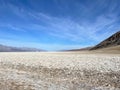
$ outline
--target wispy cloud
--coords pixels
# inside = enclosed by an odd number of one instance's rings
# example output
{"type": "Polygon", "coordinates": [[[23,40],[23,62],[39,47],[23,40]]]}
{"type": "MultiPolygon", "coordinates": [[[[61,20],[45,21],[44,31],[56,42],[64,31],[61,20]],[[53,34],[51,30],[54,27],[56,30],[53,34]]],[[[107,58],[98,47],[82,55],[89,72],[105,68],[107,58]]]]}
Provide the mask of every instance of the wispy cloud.
{"type": "Polygon", "coordinates": [[[26,30],[23,30],[25,29],[18,27],[20,26],[15,26],[11,24],[6,24],[0,23],[0,27],[8,28],[8,30],[20,31],[21,32],[26,32],[26,30]]]}
{"type": "MultiPolygon", "coordinates": [[[[42,15],[42,18],[46,24],[46,26],[44,26],[44,29],[49,31],[48,32],[49,34],[56,37],[70,39],[77,42],[81,42],[82,40],[89,39],[97,41],[99,41],[105,38],[110,34],[115,32],[115,31],[119,30],[120,27],[115,27],[119,24],[117,24],[118,20],[118,17],[114,16],[114,14],[109,16],[110,15],[102,15],[98,16],[96,20],[95,21],[91,23],[92,22],[88,22],[84,21],[81,25],[81,23],[77,22],[74,21],[69,18],[65,18],[55,17],[50,16],[46,14],[42,13],[42,14],[39,14],[39,16],[36,16],[36,19],[39,19],[41,16],[42,15]],[[100,38],[101,36],[105,36],[101,38],[100,38]],[[107,36],[105,35],[106,33],[107,35],[107,36]]],[[[39,24],[36,25],[39,26],[39,24]]]]}

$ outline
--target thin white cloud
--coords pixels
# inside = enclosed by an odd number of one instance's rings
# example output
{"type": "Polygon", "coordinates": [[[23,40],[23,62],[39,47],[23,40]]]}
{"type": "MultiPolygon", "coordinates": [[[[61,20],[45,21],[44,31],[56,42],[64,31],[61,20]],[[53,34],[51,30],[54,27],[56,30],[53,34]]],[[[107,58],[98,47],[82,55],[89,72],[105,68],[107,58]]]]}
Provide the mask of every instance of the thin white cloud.
{"type": "MultiPolygon", "coordinates": [[[[118,20],[117,19],[114,15],[112,17],[112,15],[110,16],[100,15],[93,23],[83,22],[83,24],[81,24],[77,22],[75,22],[68,18],[62,18],[49,16],[49,15],[41,13],[43,14],[41,15],[45,17],[41,19],[43,19],[46,21],[43,21],[47,23],[47,26],[44,27],[47,29],[44,29],[49,31],[47,32],[51,35],[56,37],[69,39],[71,40],[80,42],[81,40],[85,40],[86,38],[90,38],[91,40],[98,41],[102,40],[105,36],[103,38],[99,38],[100,36],[102,33],[100,34],[97,32],[102,31],[106,31],[103,33],[107,33],[110,32],[111,34],[111,29],[113,29],[114,29],[115,24],[118,20]],[[112,24],[113,25],[112,27],[114,28],[108,29],[112,24]],[[105,28],[106,27],[108,28],[105,28]],[[107,30],[104,30],[105,29],[107,30]],[[99,34],[99,37],[98,36],[99,34]]],[[[42,16],[37,16],[40,17],[42,16]]]]}
{"type": "Polygon", "coordinates": [[[23,30],[25,29],[18,27],[20,26],[15,26],[11,24],[6,24],[0,23],[0,27],[4,27],[8,28],[8,30],[20,31],[21,32],[26,32],[26,30],[23,30]]]}

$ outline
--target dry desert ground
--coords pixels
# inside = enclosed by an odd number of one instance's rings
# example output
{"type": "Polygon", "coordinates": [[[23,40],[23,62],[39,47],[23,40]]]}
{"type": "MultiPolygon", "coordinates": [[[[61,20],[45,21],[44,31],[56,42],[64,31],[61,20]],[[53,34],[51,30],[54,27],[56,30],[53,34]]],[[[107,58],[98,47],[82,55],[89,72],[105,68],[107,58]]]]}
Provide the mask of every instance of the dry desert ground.
{"type": "Polygon", "coordinates": [[[113,54],[115,53],[90,53],[92,54],[81,52],[3,52],[1,53],[0,54],[0,90],[120,90],[120,55],[119,53],[113,54]]]}

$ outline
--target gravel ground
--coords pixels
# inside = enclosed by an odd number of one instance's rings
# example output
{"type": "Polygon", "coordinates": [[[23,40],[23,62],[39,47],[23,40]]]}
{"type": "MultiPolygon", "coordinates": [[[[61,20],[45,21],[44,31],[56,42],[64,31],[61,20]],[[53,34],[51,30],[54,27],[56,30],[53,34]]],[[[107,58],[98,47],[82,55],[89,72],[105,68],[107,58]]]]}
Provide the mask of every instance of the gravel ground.
{"type": "Polygon", "coordinates": [[[86,54],[71,52],[50,52],[52,53],[44,52],[31,52],[19,53],[15,52],[17,53],[0,53],[0,90],[120,90],[120,54],[86,54]]]}

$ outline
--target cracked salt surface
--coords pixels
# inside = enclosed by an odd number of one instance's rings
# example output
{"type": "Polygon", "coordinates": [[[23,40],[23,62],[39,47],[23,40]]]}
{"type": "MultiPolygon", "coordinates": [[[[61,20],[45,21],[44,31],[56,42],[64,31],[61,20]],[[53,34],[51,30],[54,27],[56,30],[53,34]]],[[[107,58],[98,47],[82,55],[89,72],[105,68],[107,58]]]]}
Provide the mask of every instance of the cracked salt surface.
{"type": "MultiPolygon", "coordinates": [[[[9,83],[8,85],[8,89],[7,90],[11,89],[16,90],[16,88],[19,88],[19,90],[120,90],[119,84],[117,83],[120,83],[120,78],[117,77],[120,76],[120,55],[118,54],[91,54],[65,53],[1,53],[0,56],[0,80],[4,83],[9,83]],[[115,81],[112,84],[112,79],[109,79],[112,77],[116,77],[115,81]],[[100,82],[96,82],[98,77],[98,81],[100,81],[99,78],[100,78],[104,81],[100,82]],[[111,72],[113,72],[114,76],[109,76],[111,72]],[[96,80],[93,79],[97,78],[96,79],[96,80]],[[13,83],[15,84],[11,84],[11,83],[13,83]]],[[[0,89],[2,86],[2,90],[6,90],[4,85],[0,83],[0,89]]]]}

